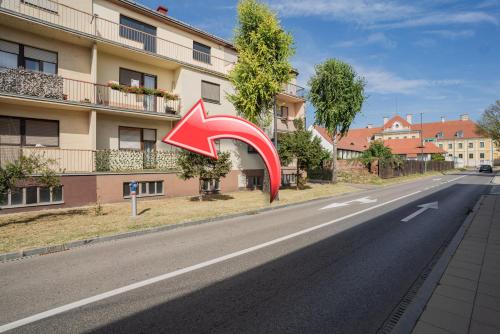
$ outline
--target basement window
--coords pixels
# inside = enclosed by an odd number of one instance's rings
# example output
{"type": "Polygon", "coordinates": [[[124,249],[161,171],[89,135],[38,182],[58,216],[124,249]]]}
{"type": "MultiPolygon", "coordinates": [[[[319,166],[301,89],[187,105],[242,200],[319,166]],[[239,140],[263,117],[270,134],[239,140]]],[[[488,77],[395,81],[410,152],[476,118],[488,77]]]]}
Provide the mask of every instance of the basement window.
{"type": "Polygon", "coordinates": [[[0,208],[4,209],[7,208],[26,207],[59,204],[63,204],[63,187],[61,186],[54,187],[30,186],[31,187],[16,188],[11,190],[6,193],[0,195],[0,208]]]}
{"type": "MultiPolygon", "coordinates": [[[[164,195],[164,186],[163,181],[143,181],[138,183],[137,197],[142,197],[159,196],[164,195]]],[[[130,182],[123,182],[123,198],[131,198],[130,189],[130,182]]]]}

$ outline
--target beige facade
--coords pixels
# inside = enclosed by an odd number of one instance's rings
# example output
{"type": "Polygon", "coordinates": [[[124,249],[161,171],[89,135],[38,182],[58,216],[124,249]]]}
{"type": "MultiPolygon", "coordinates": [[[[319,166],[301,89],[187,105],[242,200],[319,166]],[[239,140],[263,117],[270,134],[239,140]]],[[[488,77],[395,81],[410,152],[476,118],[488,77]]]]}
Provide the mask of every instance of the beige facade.
{"type": "MultiPolygon", "coordinates": [[[[189,109],[202,97],[209,115],[236,115],[236,111],[226,96],[234,91],[226,75],[237,60],[237,52],[230,43],[162,14],[127,1],[114,0],[50,1],[39,2],[35,5],[19,0],[0,1],[0,50],[3,63],[8,64],[15,57],[14,64],[0,69],[0,80],[9,76],[14,77],[26,86],[6,89],[0,88],[0,121],[7,125],[0,129],[21,137],[19,146],[2,143],[4,133],[0,133],[1,162],[11,158],[14,151],[18,154],[39,154],[49,158],[60,173],[76,176],[96,175],[96,191],[101,202],[123,200],[122,185],[128,180],[151,181],[151,177],[160,177],[168,191],[160,196],[184,195],[198,192],[196,187],[178,179],[172,171],[176,149],[160,141],[189,109]],[[164,90],[179,97],[175,100],[132,92],[115,86],[146,85],[146,79],[148,87],[164,90]],[[139,30],[129,24],[132,19],[144,25],[144,30],[139,30]],[[169,169],[166,173],[151,176],[151,169],[169,169]],[[45,146],[52,137],[57,137],[57,145],[45,146]],[[205,97],[207,87],[212,87],[211,96],[205,97]],[[126,147],[133,147],[139,151],[132,152],[126,147]],[[40,144],[35,138],[40,135],[40,144]],[[112,184],[113,190],[106,189],[112,184]]],[[[250,174],[254,186],[264,166],[259,156],[249,150],[246,144],[232,140],[221,140],[218,145],[221,151],[230,151],[234,169],[221,185],[222,191],[246,187],[250,174]]],[[[295,85],[295,77],[277,98],[279,111],[286,107],[286,115],[278,118],[277,131],[294,131],[293,119],[305,117],[305,103],[302,89],[295,85]]],[[[270,135],[274,133],[272,126],[266,132],[270,135]]]]}

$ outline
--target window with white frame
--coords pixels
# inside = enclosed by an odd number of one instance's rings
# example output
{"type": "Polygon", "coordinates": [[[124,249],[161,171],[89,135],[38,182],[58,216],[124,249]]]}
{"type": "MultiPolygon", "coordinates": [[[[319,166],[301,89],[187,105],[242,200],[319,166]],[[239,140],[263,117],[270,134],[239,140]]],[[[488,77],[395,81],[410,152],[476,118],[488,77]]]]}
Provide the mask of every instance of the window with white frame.
{"type": "Polygon", "coordinates": [[[206,192],[216,192],[220,191],[220,181],[218,180],[214,180],[204,180],[202,184],[202,190],[206,192]]]}
{"type": "MultiPolygon", "coordinates": [[[[141,197],[156,196],[164,195],[164,186],[163,181],[138,181],[137,197],[141,197]]],[[[123,182],[123,197],[128,198],[131,196],[130,191],[130,182],[123,182]]]]}
{"type": "Polygon", "coordinates": [[[15,188],[10,190],[6,193],[0,195],[0,207],[5,208],[14,207],[35,206],[42,205],[59,204],[64,203],[63,198],[63,187],[61,186],[52,187],[36,186],[28,186],[30,187],[15,188]]]}
{"type": "Polygon", "coordinates": [[[479,141],[480,148],[484,148],[485,146],[485,144],[482,140],[480,143],[479,141]]]}

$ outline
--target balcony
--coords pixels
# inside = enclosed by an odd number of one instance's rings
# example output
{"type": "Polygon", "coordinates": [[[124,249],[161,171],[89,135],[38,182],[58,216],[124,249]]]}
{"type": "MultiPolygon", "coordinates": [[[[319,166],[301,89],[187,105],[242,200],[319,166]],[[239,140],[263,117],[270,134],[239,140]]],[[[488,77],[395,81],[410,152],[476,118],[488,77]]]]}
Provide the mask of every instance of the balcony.
{"type": "Polygon", "coordinates": [[[280,132],[292,132],[296,130],[296,128],[294,124],[293,119],[283,118],[278,118],[277,121],[277,131],[280,132]]]}
{"type": "Polygon", "coordinates": [[[0,12],[4,12],[33,21],[68,30],[75,33],[82,34],[90,38],[124,46],[128,48],[148,53],[181,63],[224,74],[228,74],[234,63],[229,61],[153,35],[122,25],[56,2],[48,0],[1,0],[0,5],[0,12]]]}
{"type": "Polygon", "coordinates": [[[104,172],[130,172],[153,171],[171,171],[176,169],[177,154],[176,151],[167,151],[155,150],[151,151],[129,150],[89,150],[67,149],[40,147],[30,147],[0,146],[0,164],[3,168],[7,163],[11,163],[17,160],[22,156],[35,156],[41,159],[49,162],[50,168],[54,170],[58,173],[81,173],[104,172]]]}
{"type": "Polygon", "coordinates": [[[286,83],[288,84],[283,85],[282,93],[296,97],[303,99],[305,98],[305,88],[302,87],[291,83],[286,83]]]}
{"type": "Polygon", "coordinates": [[[170,116],[180,115],[180,99],[166,92],[167,96],[160,91],[153,91],[149,94],[134,93],[134,91],[143,92],[138,87],[117,87],[113,85],[96,84],[88,82],[65,78],[60,76],[38,72],[33,72],[20,69],[0,68],[0,95],[9,95],[31,99],[43,99],[55,102],[90,107],[98,109],[112,109],[128,111],[133,111],[170,116]]]}

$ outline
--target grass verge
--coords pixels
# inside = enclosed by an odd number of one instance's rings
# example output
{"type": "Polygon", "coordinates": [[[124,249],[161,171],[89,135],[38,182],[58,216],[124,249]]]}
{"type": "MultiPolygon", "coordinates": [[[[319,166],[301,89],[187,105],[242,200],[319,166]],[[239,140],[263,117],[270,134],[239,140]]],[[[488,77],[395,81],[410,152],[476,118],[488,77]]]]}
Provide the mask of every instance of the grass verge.
{"type": "Polygon", "coordinates": [[[203,201],[190,197],[181,197],[156,200],[141,200],[138,204],[139,217],[134,219],[130,217],[130,203],[105,204],[100,206],[71,209],[62,209],[23,213],[0,216],[0,253],[10,252],[42,246],[48,246],[61,244],[72,241],[116,234],[130,231],[183,222],[217,217],[225,215],[251,211],[267,207],[299,202],[351,192],[360,190],[346,184],[339,183],[335,185],[327,184],[310,184],[303,190],[285,189],[280,191],[280,200],[270,205],[268,201],[268,196],[260,191],[243,191],[211,196],[203,201]]]}

